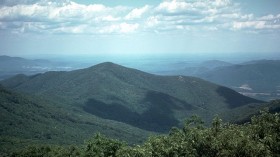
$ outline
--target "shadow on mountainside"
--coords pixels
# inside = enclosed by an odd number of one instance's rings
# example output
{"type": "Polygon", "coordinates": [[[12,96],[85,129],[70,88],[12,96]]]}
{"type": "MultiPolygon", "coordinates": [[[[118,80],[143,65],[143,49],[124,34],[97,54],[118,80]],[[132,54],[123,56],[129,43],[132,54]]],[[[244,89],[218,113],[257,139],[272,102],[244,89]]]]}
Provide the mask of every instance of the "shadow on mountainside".
{"type": "Polygon", "coordinates": [[[147,110],[140,114],[136,112],[131,110],[123,105],[118,103],[113,103],[107,104],[101,101],[94,99],[89,99],[86,103],[83,109],[87,112],[102,118],[114,120],[126,123],[139,128],[151,131],[161,132],[165,132],[169,130],[172,126],[177,126],[179,122],[174,116],[173,110],[185,109],[186,110],[191,110],[194,108],[190,104],[166,94],[158,92],[152,91],[147,92],[145,97],[142,101],[142,103],[148,104],[149,108],[147,110]]]}

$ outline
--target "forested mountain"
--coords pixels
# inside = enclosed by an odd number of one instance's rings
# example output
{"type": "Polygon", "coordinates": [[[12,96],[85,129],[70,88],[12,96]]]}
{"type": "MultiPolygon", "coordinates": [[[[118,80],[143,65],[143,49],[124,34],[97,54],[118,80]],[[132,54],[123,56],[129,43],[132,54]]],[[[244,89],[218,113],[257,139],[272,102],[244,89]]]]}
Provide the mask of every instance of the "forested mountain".
{"type": "MultiPolygon", "coordinates": [[[[30,94],[43,97],[65,105],[77,107],[86,112],[101,118],[113,120],[129,124],[145,130],[164,132],[168,130],[173,126],[177,126],[181,124],[184,119],[194,114],[198,114],[207,122],[211,121],[214,115],[229,112],[240,107],[247,108],[248,104],[257,103],[261,103],[261,101],[246,97],[228,88],[217,85],[194,77],[176,76],[161,76],[149,74],[138,70],[128,68],[112,63],[107,62],[89,68],[67,72],[47,72],[43,74],[28,76],[20,75],[1,82],[5,87],[30,94]]],[[[224,115],[225,121],[231,118],[224,115]]]]}
{"type": "Polygon", "coordinates": [[[199,75],[199,77],[209,81],[229,87],[237,91],[249,96],[266,100],[268,100],[280,98],[280,60],[257,60],[259,61],[254,61],[243,63],[239,65],[220,67],[203,73],[199,75]]]}
{"type": "Polygon", "coordinates": [[[81,111],[78,109],[48,100],[24,94],[20,94],[4,88],[0,86],[0,141],[0,152],[6,152],[11,149],[20,148],[26,145],[35,144],[41,144],[72,145],[80,144],[84,142],[84,140],[94,135],[95,133],[100,132],[110,137],[115,138],[133,143],[137,143],[143,141],[146,137],[152,133],[121,123],[114,121],[107,120],[96,117],[81,111]]]}
{"type": "MultiPolygon", "coordinates": [[[[138,70],[125,67],[113,63],[107,62],[84,69],[65,72],[48,72],[31,76],[19,75],[0,82],[4,87],[0,86],[1,128],[0,133],[1,151],[6,152],[10,150],[32,144],[54,144],[59,145],[80,144],[94,134],[100,132],[110,137],[120,139],[132,143],[138,143],[146,139],[149,135],[161,133],[167,133],[173,126],[182,127],[185,119],[195,114],[199,116],[209,125],[216,114],[226,121],[240,123],[245,121],[264,107],[271,107],[261,101],[246,97],[228,88],[211,83],[195,77],[177,76],[162,76],[146,73],[138,70]]],[[[279,110],[278,106],[272,110],[279,110]]]]}
{"type": "Polygon", "coordinates": [[[280,60],[255,60],[249,61],[242,63],[236,64],[232,64],[227,62],[216,60],[211,60],[200,63],[194,66],[186,66],[181,65],[181,68],[176,69],[167,71],[154,72],[157,74],[164,75],[181,75],[198,77],[208,81],[216,83],[220,85],[228,87],[246,96],[266,101],[268,101],[280,98],[280,60]]]}

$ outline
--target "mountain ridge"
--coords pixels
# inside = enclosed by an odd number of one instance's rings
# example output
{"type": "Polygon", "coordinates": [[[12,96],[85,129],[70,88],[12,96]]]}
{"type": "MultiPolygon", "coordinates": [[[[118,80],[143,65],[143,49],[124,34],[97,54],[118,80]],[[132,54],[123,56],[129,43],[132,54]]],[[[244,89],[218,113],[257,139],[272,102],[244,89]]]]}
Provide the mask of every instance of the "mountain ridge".
{"type": "Polygon", "coordinates": [[[215,83],[217,83],[231,88],[246,95],[252,93],[251,96],[255,98],[261,98],[264,100],[278,99],[277,92],[279,95],[280,87],[280,80],[279,82],[280,74],[279,70],[280,68],[280,60],[257,60],[255,61],[247,62],[239,65],[235,65],[231,66],[223,67],[206,72],[198,76],[199,77],[215,83]],[[241,88],[244,86],[249,88],[241,88]]]}
{"type": "Polygon", "coordinates": [[[217,114],[252,103],[261,103],[261,101],[246,97],[229,89],[194,77],[178,76],[162,76],[151,74],[135,69],[129,68],[110,62],[105,62],[88,68],[65,72],[48,72],[39,75],[23,77],[20,79],[12,78],[0,82],[5,86],[12,89],[34,95],[52,99],[58,102],[63,102],[67,105],[78,107],[86,112],[102,118],[114,120],[126,123],[147,130],[160,132],[168,130],[173,126],[177,126],[183,123],[184,118],[196,113],[209,122],[212,120],[213,114],[217,114]],[[118,112],[116,113],[110,108],[114,108],[118,112]],[[165,126],[160,120],[166,121],[165,126]],[[126,120],[127,115],[132,120],[126,120]],[[126,115],[122,118],[121,114],[126,115]]]}
{"type": "Polygon", "coordinates": [[[171,71],[167,71],[157,72],[157,74],[166,75],[177,75],[192,76],[200,78],[220,85],[228,87],[246,96],[261,100],[268,101],[276,99],[280,99],[280,71],[279,73],[280,65],[280,60],[270,60],[265,59],[261,60],[254,60],[236,64],[231,64],[223,61],[215,60],[210,60],[202,63],[195,66],[188,66],[183,69],[178,68],[171,71]],[[207,66],[203,65],[205,62],[207,66]]]}

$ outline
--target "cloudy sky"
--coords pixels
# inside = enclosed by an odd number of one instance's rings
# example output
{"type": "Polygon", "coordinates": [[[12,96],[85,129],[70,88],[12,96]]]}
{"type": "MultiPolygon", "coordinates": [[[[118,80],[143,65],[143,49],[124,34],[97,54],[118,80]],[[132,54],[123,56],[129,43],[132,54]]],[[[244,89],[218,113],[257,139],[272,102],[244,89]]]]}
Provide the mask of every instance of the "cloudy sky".
{"type": "Polygon", "coordinates": [[[113,55],[178,54],[199,53],[203,54],[218,53],[263,53],[280,52],[280,0],[0,0],[0,55],[22,56],[27,55],[113,55]]]}

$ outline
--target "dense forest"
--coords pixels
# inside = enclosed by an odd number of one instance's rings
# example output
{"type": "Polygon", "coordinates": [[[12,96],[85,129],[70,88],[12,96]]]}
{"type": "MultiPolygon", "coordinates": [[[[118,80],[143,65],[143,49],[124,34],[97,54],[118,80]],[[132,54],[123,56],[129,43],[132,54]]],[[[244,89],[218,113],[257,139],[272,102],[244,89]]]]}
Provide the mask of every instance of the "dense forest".
{"type": "MultiPolygon", "coordinates": [[[[117,140],[105,137],[104,135],[96,134],[93,138],[86,141],[84,145],[80,146],[70,146],[66,147],[51,145],[31,146],[6,154],[2,154],[2,156],[42,157],[55,156],[60,157],[69,156],[78,156],[87,157],[91,156],[100,157],[106,156],[133,157],[149,156],[153,157],[160,156],[170,157],[181,156],[185,156],[194,157],[198,156],[213,157],[218,157],[227,156],[231,157],[248,156],[246,157],[280,156],[280,113],[272,113],[267,110],[263,110],[257,115],[253,116],[249,122],[241,124],[237,124],[223,123],[221,119],[217,116],[214,118],[210,127],[205,127],[202,120],[198,116],[193,116],[185,121],[183,128],[172,128],[167,135],[156,135],[149,138],[142,145],[129,145],[122,141],[117,140]]],[[[271,103],[279,103],[279,101],[275,101],[271,103]]]]}

